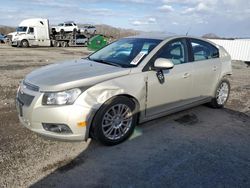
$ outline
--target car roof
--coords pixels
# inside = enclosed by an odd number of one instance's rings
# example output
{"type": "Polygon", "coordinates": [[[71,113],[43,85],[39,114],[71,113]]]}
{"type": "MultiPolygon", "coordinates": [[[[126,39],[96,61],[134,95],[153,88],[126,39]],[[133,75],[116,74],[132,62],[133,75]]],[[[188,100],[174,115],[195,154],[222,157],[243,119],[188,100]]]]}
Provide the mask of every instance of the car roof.
{"type": "Polygon", "coordinates": [[[142,34],[133,36],[126,37],[129,38],[142,38],[149,39],[164,40],[174,38],[191,38],[198,39],[206,41],[204,38],[194,37],[194,36],[178,35],[172,35],[164,34],[160,34],[144,33],[146,34],[142,34]]]}
{"type": "Polygon", "coordinates": [[[76,23],[74,21],[66,21],[64,22],[65,24],[76,23]]]}

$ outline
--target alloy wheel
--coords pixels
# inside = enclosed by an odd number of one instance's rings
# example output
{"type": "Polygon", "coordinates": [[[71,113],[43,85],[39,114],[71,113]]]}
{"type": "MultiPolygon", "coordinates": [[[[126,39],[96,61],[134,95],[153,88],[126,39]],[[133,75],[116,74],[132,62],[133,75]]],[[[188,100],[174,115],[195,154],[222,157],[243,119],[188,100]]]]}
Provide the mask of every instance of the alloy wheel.
{"type": "Polygon", "coordinates": [[[104,115],[102,121],[102,129],[104,136],[111,140],[117,140],[123,137],[129,130],[132,124],[132,122],[133,118],[131,109],[126,105],[124,104],[116,104],[108,109],[104,115]]]}

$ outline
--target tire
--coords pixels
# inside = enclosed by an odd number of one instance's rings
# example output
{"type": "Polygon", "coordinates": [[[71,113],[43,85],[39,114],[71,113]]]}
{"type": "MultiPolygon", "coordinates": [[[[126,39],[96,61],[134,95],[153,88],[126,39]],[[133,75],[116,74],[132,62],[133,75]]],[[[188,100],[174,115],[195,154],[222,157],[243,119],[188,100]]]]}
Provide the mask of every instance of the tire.
{"type": "Polygon", "coordinates": [[[58,34],[57,33],[55,29],[56,28],[52,28],[52,34],[54,35],[58,34]]]}
{"type": "Polygon", "coordinates": [[[66,32],[62,29],[60,31],[61,36],[62,35],[66,32]]]}
{"type": "Polygon", "coordinates": [[[29,42],[26,40],[22,40],[20,44],[21,46],[21,47],[25,48],[29,47],[29,42]]]}
{"type": "Polygon", "coordinates": [[[64,41],[62,41],[61,44],[61,46],[65,48],[66,47],[68,47],[68,43],[64,41]]]}
{"type": "Polygon", "coordinates": [[[124,141],[130,137],[133,132],[137,122],[137,116],[135,103],[127,97],[120,96],[111,99],[106,102],[102,106],[98,111],[95,116],[91,128],[91,132],[94,138],[100,142],[105,145],[109,145],[109,146],[118,144],[124,141]]]}
{"type": "Polygon", "coordinates": [[[223,78],[219,83],[216,89],[214,97],[209,104],[209,106],[213,107],[214,108],[223,108],[227,101],[229,97],[231,86],[230,88],[230,83],[227,79],[223,78]]]}
{"type": "Polygon", "coordinates": [[[58,43],[58,41],[54,40],[52,43],[53,48],[54,47],[57,47],[58,43]]]}
{"type": "Polygon", "coordinates": [[[61,42],[57,41],[56,43],[56,47],[61,47],[61,42]]]}

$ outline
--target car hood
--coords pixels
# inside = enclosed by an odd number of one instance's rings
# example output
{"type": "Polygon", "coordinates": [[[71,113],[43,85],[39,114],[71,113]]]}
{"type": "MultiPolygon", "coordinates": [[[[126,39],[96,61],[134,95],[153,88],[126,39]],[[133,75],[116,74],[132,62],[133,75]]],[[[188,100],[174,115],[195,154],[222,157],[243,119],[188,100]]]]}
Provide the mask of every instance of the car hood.
{"type": "Polygon", "coordinates": [[[62,63],[49,65],[42,68],[36,70],[32,72],[25,77],[25,82],[32,85],[38,86],[40,89],[40,91],[59,91],[79,87],[89,87],[95,84],[114,78],[126,75],[130,73],[131,68],[123,68],[105,64],[100,63],[91,61],[84,59],[80,59],[82,60],[78,60],[62,63]]]}

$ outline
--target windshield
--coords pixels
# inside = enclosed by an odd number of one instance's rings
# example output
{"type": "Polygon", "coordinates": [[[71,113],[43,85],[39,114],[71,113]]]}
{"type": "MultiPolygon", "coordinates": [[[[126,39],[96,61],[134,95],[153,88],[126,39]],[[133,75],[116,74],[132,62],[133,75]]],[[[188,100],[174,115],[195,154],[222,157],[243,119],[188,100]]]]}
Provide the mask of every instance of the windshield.
{"type": "Polygon", "coordinates": [[[28,27],[24,27],[20,26],[22,27],[17,27],[16,31],[19,32],[26,32],[27,28],[28,27]]]}
{"type": "Polygon", "coordinates": [[[126,67],[134,67],[138,65],[149,53],[150,52],[162,41],[160,40],[153,39],[131,38],[126,38],[117,41],[105,47],[93,54],[88,57],[89,59],[90,60],[102,63],[110,64],[115,66],[126,67]]]}
{"type": "Polygon", "coordinates": [[[57,25],[59,26],[63,26],[65,24],[61,23],[59,24],[57,25]]]}

